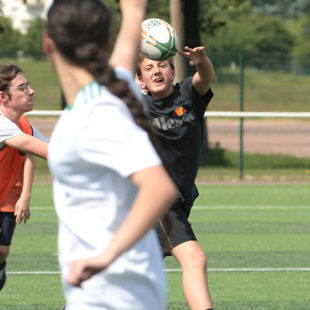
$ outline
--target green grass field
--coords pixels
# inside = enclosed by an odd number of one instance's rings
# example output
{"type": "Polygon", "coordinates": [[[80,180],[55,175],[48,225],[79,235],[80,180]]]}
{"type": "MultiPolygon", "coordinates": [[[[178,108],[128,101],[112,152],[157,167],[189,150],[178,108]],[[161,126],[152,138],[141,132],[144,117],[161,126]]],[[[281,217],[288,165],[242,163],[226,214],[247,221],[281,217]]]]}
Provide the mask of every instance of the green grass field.
{"type": "MultiPolygon", "coordinates": [[[[244,76],[244,111],[287,111],[294,112],[309,111],[309,107],[308,86],[310,82],[310,77],[305,75],[301,75],[285,72],[258,70],[252,70],[245,67],[244,76]]],[[[215,95],[209,107],[209,111],[239,111],[240,107],[239,77],[240,73],[239,70],[222,69],[216,72],[216,78],[212,85],[215,95]]]]}
{"type": "MultiPolygon", "coordinates": [[[[191,221],[201,244],[208,256],[209,284],[216,309],[234,310],[241,309],[279,310],[283,309],[310,309],[310,224],[310,196],[309,185],[200,185],[200,195],[192,212],[191,221]]],[[[56,238],[57,230],[57,219],[53,207],[51,185],[35,185],[33,192],[31,220],[25,225],[17,225],[7,266],[8,274],[7,284],[1,293],[1,310],[59,310],[64,303],[58,271],[56,238]]],[[[169,302],[168,309],[179,310],[188,309],[182,292],[180,267],[173,258],[167,258],[166,263],[169,292],[168,298],[169,302]]]]}
{"type": "MultiPolygon", "coordinates": [[[[310,111],[309,98],[309,91],[310,77],[305,75],[298,75],[293,73],[261,70],[253,70],[245,67],[244,78],[244,111],[292,111],[290,112],[310,111]]],[[[35,97],[35,110],[59,110],[61,106],[61,100],[60,89],[57,77],[50,64],[45,60],[31,61],[33,60],[19,61],[15,59],[0,59],[0,64],[18,63],[24,70],[25,75],[32,83],[33,88],[36,92],[35,97]]],[[[209,111],[238,111],[240,98],[239,81],[239,70],[223,69],[216,71],[216,77],[212,85],[215,95],[209,107],[209,111]]]]}
{"type": "MultiPolygon", "coordinates": [[[[300,183],[305,182],[309,183],[310,177],[310,158],[299,158],[283,154],[267,154],[245,153],[244,158],[243,181],[254,181],[267,182],[265,181],[300,183]]],[[[216,157],[218,162],[216,163],[209,162],[205,165],[202,164],[198,173],[197,180],[201,182],[216,182],[221,181],[236,182],[240,181],[239,157],[239,153],[226,150],[223,149],[223,154],[214,153],[213,157],[216,157]]],[[[46,161],[42,159],[36,158],[36,170],[35,177],[38,182],[45,182],[51,180],[51,176],[48,170],[46,161]]]]}

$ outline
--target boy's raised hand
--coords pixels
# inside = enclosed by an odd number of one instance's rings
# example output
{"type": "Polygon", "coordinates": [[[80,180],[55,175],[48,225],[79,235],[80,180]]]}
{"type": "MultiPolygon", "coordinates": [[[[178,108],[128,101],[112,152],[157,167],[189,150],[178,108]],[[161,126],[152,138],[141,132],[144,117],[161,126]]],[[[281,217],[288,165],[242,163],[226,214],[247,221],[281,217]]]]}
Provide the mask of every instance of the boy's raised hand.
{"type": "Polygon", "coordinates": [[[179,51],[179,53],[189,59],[189,65],[194,66],[206,60],[206,56],[205,49],[203,46],[192,48],[187,47],[189,46],[185,46],[184,51],[179,51]]]}

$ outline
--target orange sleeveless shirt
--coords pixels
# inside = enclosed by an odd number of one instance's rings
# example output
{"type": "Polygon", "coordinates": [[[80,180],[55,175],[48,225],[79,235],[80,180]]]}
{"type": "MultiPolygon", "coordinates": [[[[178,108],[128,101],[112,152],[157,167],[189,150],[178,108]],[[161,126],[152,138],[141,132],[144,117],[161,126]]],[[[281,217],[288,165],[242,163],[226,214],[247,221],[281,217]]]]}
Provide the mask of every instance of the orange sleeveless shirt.
{"type": "MultiPolygon", "coordinates": [[[[0,152],[0,212],[15,212],[15,205],[20,196],[22,191],[23,181],[23,171],[25,156],[21,155],[19,151],[6,145],[0,152]]],[[[23,132],[27,134],[32,135],[32,129],[30,124],[28,120],[25,115],[22,115],[17,125],[23,132]]]]}

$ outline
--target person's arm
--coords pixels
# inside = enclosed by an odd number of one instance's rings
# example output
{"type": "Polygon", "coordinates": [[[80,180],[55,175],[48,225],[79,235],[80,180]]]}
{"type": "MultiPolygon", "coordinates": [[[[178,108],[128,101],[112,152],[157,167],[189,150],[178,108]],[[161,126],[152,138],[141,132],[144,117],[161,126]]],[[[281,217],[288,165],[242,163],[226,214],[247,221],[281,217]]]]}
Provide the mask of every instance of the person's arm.
{"type": "Polygon", "coordinates": [[[30,153],[43,158],[45,159],[47,158],[48,148],[48,143],[45,142],[37,138],[27,134],[22,133],[22,134],[17,135],[4,141],[5,144],[9,146],[25,152],[30,153]]]}
{"type": "Polygon", "coordinates": [[[29,208],[30,203],[31,193],[34,176],[35,162],[35,158],[31,155],[27,154],[24,165],[23,184],[21,195],[16,203],[15,208],[16,223],[26,223],[26,222],[30,217],[30,206],[29,208]]]}
{"type": "Polygon", "coordinates": [[[140,48],[141,24],[143,20],[146,6],[147,2],[146,0],[120,0],[120,6],[122,14],[122,19],[120,31],[117,37],[112,54],[109,61],[109,64],[114,67],[120,66],[125,68],[134,73],[136,69],[136,63],[140,48]]]}
{"type": "Polygon", "coordinates": [[[49,141],[35,126],[31,125],[33,133],[33,136],[43,141],[48,143],[49,141]]]}
{"type": "Polygon", "coordinates": [[[109,245],[103,253],[95,257],[83,259],[72,262],[69,274],[67,280],[71,285],[80,286],[82,281],[89,279],[93,275],[108,267],[114,260],[127,250],[144,235],[147,231],[153,227],[164,214],[176,199],[176,190],[173,183],[162,166],[155,166],[135,173],[130,177],[132,181],[138,188],[138,193],[133,205],[126,219],[116,232],[113,237],[109,245]]]}
{"type": "Polygon", "coordinates": [[[185,47],[185,51],[179,51],[180,54],[188,58],[190,66],[196,66],[197,72],[194,74],[192,82],[195,89],[200,95],[204,95],[208,90],[213,79],[214,75],[214,71],[212,63],[205,53],[205,49],[202,45],[202,47],[197,47],[193,48],[185,47]]]}

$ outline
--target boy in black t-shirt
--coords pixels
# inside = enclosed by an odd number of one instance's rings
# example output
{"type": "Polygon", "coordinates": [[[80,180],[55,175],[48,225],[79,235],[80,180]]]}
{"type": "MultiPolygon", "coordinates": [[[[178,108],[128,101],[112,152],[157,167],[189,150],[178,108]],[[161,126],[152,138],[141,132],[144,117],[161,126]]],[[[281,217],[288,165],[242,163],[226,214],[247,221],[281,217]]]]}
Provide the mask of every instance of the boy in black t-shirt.
{"type": "Polygon", "coordinates": [[[191,208],[198,194],[195,182],[199,166],[199,158],[203,140],[203,131],[204,113],[206,108],[213,96],[210,86],[214,73],[212,63],[206,55],[204,47],[186,48],[181,54],[189,59],[189,64],[196,67],[197,72],[191,77],[187,78],[183,81],[174,85],[175,69],[171,59],[164,61],[153,61],[140,54],[137,72],[137,78],[144,92],[150,115],[163,148],[164,163],[167,170],[179,190],[179,200],[170,210],[168,215],[172,223],[171,233],[166,233],[167,228],[163,222],[159,223],[157,229],[164,255],[165,256],[173,255],[180,263],[183,273],[183,288],[188,303],[191,309],[212,309],[213,305],[208,287],[206,270],[207,258],[199,244],[188,220],[191,208]]]}

